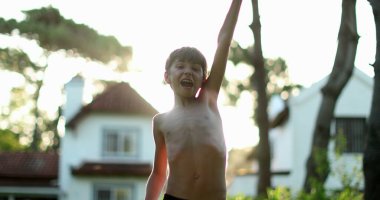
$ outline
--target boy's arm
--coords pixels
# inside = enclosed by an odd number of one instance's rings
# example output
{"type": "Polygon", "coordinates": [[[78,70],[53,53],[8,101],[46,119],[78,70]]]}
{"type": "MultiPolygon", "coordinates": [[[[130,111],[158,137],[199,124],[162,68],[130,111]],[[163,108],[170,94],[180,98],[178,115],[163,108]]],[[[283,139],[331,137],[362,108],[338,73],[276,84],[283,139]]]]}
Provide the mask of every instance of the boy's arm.
{"type": "Polygon", "coordinates": [[[205,86],[207,90],[212,92],[216,99],[217,98],[223,79],[226,67],[227,60],[230,46],[232,40],[233,34],[237,21],[242,1],[243,0],[232,0],[232,2],[223,24],[221,28],[219,33],[218,38],[217,48],[214,56],[214,60],[211,69],[210,74],[208,78],[205,86]]]}
{"type": "Polygon", "coordinates": [[[166,180],[167,160],[166,146],[165,143],[162,132],[156,127],[158,127],[157,122],[158,124],[158,117],[156,116],[153,120],[153,132],[155,144],[155,155],[153,168],[150,176],[149,177],[146,188],[146,193],[145,200],[156,200],[160,197],[161,191],[166,180]]]}

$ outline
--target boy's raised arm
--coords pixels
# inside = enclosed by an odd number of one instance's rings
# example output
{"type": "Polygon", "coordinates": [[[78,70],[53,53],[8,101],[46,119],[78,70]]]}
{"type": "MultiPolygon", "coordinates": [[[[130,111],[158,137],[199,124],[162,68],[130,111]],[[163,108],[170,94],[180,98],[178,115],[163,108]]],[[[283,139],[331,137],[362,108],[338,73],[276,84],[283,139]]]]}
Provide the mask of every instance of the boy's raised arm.
{"type": "Polygon", "coordinates": [[[220,30],[218,37],[217,43],[217,47],[211,69],[210,74],[208,78],[205,86],[208,90],[213,92],[217,96],[219,92],[224,75],[226,67],[227,60],[230,46],[237,21],[242,1],[243,0],[232,0],[232,2],[223,24],[220,30]]]}

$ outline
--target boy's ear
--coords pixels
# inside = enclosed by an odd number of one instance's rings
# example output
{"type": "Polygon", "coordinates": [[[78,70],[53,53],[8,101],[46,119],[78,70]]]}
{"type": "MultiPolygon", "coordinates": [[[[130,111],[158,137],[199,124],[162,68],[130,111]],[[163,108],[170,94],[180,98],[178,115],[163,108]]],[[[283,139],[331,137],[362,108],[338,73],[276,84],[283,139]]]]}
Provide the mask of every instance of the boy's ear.
{"type": "Polygon", "coordinates": [[[166,83],[170,84],[170,82],[169,75],[167,71],[165,71],[164,75],[164,79],[166,83]]]}

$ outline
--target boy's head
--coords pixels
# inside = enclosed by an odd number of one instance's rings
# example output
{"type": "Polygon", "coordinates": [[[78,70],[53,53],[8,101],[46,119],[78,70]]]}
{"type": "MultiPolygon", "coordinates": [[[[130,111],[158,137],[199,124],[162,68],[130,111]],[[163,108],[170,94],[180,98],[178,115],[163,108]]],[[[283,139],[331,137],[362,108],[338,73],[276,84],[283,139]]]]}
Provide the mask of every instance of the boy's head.
{"type": "Polygon", "coordinates": [[[203,72],[203,78],[205,81],[207,74],[207,63],[205,58],[203,54],[197,49],[193,47],[183,47],[175,50],[171,53],[166,61],[165,70],[168,71],[171,66],[175,61],[188,62],[201,65],[203,72]]]}

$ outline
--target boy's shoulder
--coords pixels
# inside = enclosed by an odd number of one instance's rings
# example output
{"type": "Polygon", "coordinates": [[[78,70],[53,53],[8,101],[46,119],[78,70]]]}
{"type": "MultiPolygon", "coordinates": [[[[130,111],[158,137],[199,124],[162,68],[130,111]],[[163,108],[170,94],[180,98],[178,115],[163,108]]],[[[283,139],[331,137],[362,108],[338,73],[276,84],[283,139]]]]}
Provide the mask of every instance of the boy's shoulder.
{"type": "Polygon", "coordinates": [[[156,124],[161,124],[168,114],[168,112],[162,112],[164,113],[159,113],[154,116],[153,119],[153,123],[156,124]]]}

